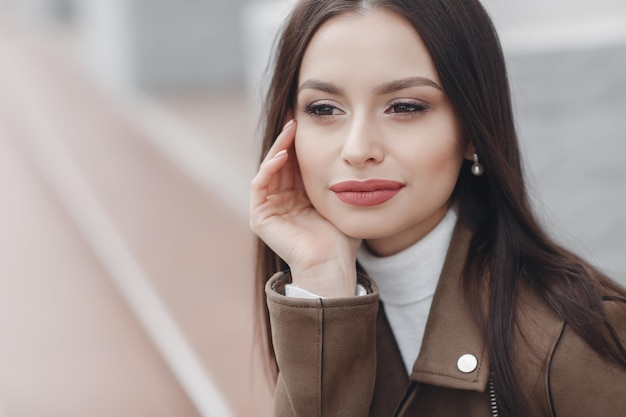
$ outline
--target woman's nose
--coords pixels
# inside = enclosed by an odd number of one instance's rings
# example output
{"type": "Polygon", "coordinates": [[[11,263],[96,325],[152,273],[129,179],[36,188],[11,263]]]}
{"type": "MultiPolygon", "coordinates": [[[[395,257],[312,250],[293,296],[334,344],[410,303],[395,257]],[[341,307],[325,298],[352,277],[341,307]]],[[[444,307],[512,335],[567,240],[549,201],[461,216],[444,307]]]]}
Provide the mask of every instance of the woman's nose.
{"type": "Polygon", "coordinates": [[[341,155],[342,160],[346,163],[356,167],[361,167],[369,163],[380,163],[384,158],[384,154],[380,135],[373,123],[370,123],[366,120],[355,120],[350,125],[348,134],[344,143],[341,155]]]}

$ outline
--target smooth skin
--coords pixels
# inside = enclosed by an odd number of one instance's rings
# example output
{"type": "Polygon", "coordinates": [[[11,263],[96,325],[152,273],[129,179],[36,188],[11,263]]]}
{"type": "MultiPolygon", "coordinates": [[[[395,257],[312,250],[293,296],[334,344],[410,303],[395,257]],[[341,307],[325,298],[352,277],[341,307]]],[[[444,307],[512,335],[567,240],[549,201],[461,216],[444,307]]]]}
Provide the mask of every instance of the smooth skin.
{"type": "Polygon", "coordinates": [[[300,70],[294,118],[276,139],[251,185],[251,229],[290,266],[294,284],[321,296],[333,297],[354,295],[356,280],[355,263],[358,248],[363,240],[370,251],[380,256],[394,254],[416,243],[436,226],[450,207],[450,199],[464,158],[472,159],[473,146],[462,135],[455,115],[430,56],[420,37],[407,21],[395,14],[380,10],[371,10],[360,13],[341,14],[324,23],[313,37],[304,55],[300,70]],[[401,191],[387,202],[373,206],[363,207],[342,202],[329,187],[343,181],[364,181],[371,179],[391,180],[403,184],[401,191]]]}
{"type": "Polygon", "coordinates": [[[352,238],[340,232],[338,228],[319,214],[307,197],[293,147],[297,123],[293,120],[287,124],[270,149],[251,185],[251,229],[276,253],[289,265],[294,285],[325,297],[333,297],[354,295],[356,283],[356,271],[355,262],[357,249],[361,243],[361,239],[352,238]]]}

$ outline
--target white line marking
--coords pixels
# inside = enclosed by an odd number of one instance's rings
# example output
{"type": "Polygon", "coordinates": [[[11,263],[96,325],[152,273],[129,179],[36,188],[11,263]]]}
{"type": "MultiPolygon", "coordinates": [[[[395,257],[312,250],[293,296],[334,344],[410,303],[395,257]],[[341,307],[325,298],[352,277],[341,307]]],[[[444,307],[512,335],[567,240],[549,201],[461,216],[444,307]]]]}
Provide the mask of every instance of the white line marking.
{"type": "Polygon", "coordinates": [[[170,113],[148,98],[140,93],[129,90],[119,90],[117,96],[111,94],[112,89],[107,90],[102,89],[103,94],[108,94],[118,105],[127,108],[123,113],[129,118],[130,122],[144,131],[144,138],[168,159],[179,169],[210,192],[213,196],[232,209],[241,217],[247,219],[249,215],[249,188],[251,179],[233,169],[228,158],[225,158],[222,151],[210,143],[170,113]]]}
{"type": "Polygon", "coordinates": [[[43,175],[62,202],[91,248],[108,271],[115,284],[192,401],[202,417],[232,417],[232,413],[210,376],[180,330],[122,238],[84,179],[71,157],[60,143],[57,133],[38,104],[32,89],[20,73],[15,57],[8,56],[8,48],[4,47],[5,56],[0,56],[0,67],[19,98],[19,104],[29,113],[34,140],[25,142],[37,161],[43,175]]]}

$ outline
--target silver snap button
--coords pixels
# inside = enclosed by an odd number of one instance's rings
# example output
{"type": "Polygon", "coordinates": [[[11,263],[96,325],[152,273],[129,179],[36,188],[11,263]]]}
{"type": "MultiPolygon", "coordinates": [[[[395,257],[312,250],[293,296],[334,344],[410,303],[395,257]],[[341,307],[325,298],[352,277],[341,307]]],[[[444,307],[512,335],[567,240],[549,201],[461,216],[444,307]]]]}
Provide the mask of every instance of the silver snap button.
{"type": "Polygon", "coordinates": [[[470,354],[464,354],[458,359],[457,363],[457,367],[461,372],[466,373],[470,373],[474,371],[477,367],[478,363],[477,359],[474,355],[470,354]]]}

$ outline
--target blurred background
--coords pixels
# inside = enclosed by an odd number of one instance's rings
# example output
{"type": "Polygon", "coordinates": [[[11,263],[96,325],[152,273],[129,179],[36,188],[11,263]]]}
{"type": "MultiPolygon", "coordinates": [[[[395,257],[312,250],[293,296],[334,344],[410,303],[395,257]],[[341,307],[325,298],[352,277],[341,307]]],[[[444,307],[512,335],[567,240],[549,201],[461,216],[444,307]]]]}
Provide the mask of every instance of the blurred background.
{"type": "MultiPolygon", "coordinates": [[[[270,416],[271,398],[253,336],[253,240],[247,225],[248,184],[255,171],[258,143],[256,132],[265,67],[276,30],[294,1],[290,0],[0,0],[0,355],[0,417],[123,416],[270,416]]],[[[626,285],[626,3],[622,0],[522,0],[484,0],[499,30],[508,62],[524,160],[536,209],[557,238],[626,285]]]]}

